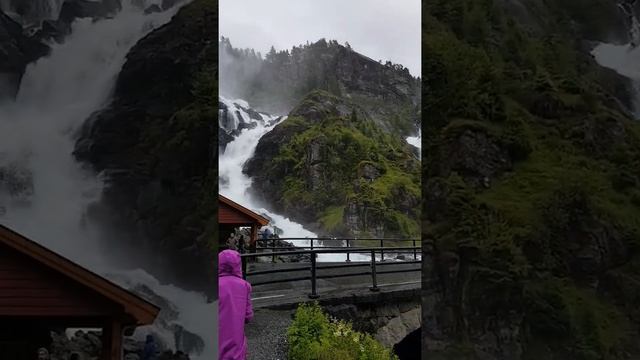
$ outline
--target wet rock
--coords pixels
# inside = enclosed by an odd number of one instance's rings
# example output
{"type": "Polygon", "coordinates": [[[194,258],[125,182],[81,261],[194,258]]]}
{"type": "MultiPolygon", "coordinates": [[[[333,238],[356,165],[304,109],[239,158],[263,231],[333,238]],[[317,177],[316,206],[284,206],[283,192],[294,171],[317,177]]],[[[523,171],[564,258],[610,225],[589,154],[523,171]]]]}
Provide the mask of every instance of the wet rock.
{"type": "Polygon", "coordinates": [[[44,20],[39,30],[34,34],[34,38],[44,40],[52,39],[60,44],[64,39],[64,37],[70,33],[70,27],[64,24],[57,21],[48,20],[44,20]]]}
{"type": "Polygon", "coordinates": [[[385,238],[384,214],[377,209],[373,208],[367,203],[356,197],[355,197],[347,201],[347,205],[344,211],[343,220],[345,225],[353,235],[358,236],[362,233],[367,233],[374,238],[385,238]]]}
{"type": "Polygon", "coordinates": [[[173,7],[183,1],[184,0],[163,0],[161,6],[163,11],[173,7]]]}
{"type": "Polygon", "coordinates": [[[375,337],[383,346],[391,347],[399,342],[410,333],[420,328],[421,326],[421,308],[417,307],[409,311],[400,313],[400,315],[392,318],[388,323],[376,332],[375,337]]]}
{"type": "Polygon", "coordinates": [[[144,13],[148,15],[149,14],[159,12],[163,11],[162,10],[157,4],[154,4],[144,10],[144,13]]]}
{"type": "Polygon", "coordinates": [[[592,154],[598,156],[607,156],[607,154],[611,154],[612,144],[622,147],[631,142],[629,138],[629,132],[626,127],[623,119],[610,116],[603,117],[588,118],[580,123],[571,130],[568,136],[575,140],[584,148],[592,154]]]}
{"type": "Polygon", "coordinates": [[[66,0],[62,6],[58,20],[59,21],[70,25],[75,19],[82,18],[90,18],[97,19],[109,17],[121,9],[120,1],[104,1],[100,2],[85,0],[66,0]]]}
{"type": "Polygon", "coordinates": [[[26,168],[15,163],[12,163],[7,165],[0,165],[0,193],[5,192],[13,199],[22,200],[28,200],[33,194],[34,189],[32,173],[26,168]]]}
{"type": "Polygon", "coordinates": [[[504,147],[495,139],[484,132],[469,130],[462,131],[458,136],[448,140],[447,145],[442,147],[441,151],[438,157],[439,161],[434,163],[438,170],[433,174],[436,176],[448,177],[449,173],[456,172],[461,176],[470,184],[475,187],[485,187],[490,184],[490,180],[513,168],[513,162],[508,150],[504,147]]]}
{"type": "Polygon", "coordinates": [[[381,171],[377,167],[370,163],[364,163],[359,170],[358,176],[370,181],[372,181],[376,179],[381,176],[381,171]]]}
{"type": "Polygon", "coordinates": [[[14,98],[17,93],[19,85],[27,65],[28,64],[48,54],[50,50],[48,46],[36,40],[29,38],[23,34],[22,26],[0,10],[0,100],[8,98],[14,98]]]}
{"type": "MultiPolygon", "coordinates": [[[[276,262],[283,263],[291,263],[306,262],[310,262],[310,254],[300,254],[296,255],[276,256],[276,262]]],[[[277,247],[277,252],[286,251],[293,251],[302,250],[302,249],[294,245],[294,243],[281,240],[275,238],[275,247],[277,247]]],[[[259,243],[262,246],[266,246],[270,247],[274,246],[273,239],[269,239],[268,241],[259,243]]],[[[273,257],[264,257],[259,260],[266,262],[271,262],[273,257]]]]}
{"type": "Polygon", "coordinates": [[[310,122],[316,122],[329,117],[346,117],[350,115],[353,109],[353,105],[346,102],[340,98],[332,96],[322,92],[314,92],[304,99],[302,103],[291,112],[288,116],[295,117],[301,117],[310,122]]]}

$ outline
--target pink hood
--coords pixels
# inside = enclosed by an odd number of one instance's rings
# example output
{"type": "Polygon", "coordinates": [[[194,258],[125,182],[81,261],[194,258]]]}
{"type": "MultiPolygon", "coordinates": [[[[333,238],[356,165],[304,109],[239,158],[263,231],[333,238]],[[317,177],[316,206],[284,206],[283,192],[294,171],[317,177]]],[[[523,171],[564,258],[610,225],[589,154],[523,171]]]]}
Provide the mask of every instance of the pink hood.
{"type": "Polygon", "coordinates": [[[237,251],[233,250],[225,250],[220,252],[218,258],[218,276],[234,276],[242,278],[242,270],[241,259],[240,255],[237,251]]]}

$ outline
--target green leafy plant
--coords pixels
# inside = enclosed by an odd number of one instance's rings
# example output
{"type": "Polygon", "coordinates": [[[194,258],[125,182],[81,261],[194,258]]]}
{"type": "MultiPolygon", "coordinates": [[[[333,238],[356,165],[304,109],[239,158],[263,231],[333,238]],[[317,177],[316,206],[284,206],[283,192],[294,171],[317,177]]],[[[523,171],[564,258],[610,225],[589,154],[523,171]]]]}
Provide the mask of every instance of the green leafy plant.
{"type": "Polygon", "coordinates": [[[343,321],[329,318],[317,303],[311,304],[301,304],[297,309],[294,320],[287,332],[289,347],[289,360],[296,360],[397,360],[398,358],[391,350],[387,349],[374,339],[371,335],[355,331],[350,323],[343,321]]]}

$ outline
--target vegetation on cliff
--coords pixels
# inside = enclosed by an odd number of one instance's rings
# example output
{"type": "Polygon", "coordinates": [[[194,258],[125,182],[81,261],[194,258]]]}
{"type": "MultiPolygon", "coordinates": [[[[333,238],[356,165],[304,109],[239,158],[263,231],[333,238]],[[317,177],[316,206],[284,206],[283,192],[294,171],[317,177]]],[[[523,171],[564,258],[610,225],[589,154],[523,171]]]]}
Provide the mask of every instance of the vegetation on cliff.
{"type": "Polygon", "coordinates": [[[283,123],[279,125],[259,143],[254,158],[249,161],[245,169],[254,179],[254,187],[278,210],[291,214],[292,218],[307,224],[314,224],[318,231],[335,236],[382,237],[400,236],[407,237],[419,237],[420,199],[420,163],[416,155],[401,137],[381,131],[361,108],[324,91],[316,90],[308,95],[283,123]]]}
{"type": "Polygon", "coordinates": [[[496,1],[455,0],[430,2],[424,7],[423,50],[423,97],[425,152],[423,167],[425,203],[424,247],[433,247],[433,273],[444,296],[425,321],[436,321],[431,331],[425,331],[424,345],[431,356],[455,356],[459,358],[570,359],[625,359],[640,356],[636,340],[640,331],[640,315],[633,305],[640,297],[640,209],[637,165],[640,160],[640,127],[624,107],[624,80],[599,67],[583,49],[582,39],[606,39],[612,4],[595,0],[584,3],[554,1],[530,8],[531,23],[515,21],[512,12],[496,1]],[[536,18],[536,11],[554,12],[551,18],[536,18]],[[502,333],[500,340],[489,335],[502,333]],[[532,22],[536,31],[527,31],[532,22]],[[579,22],[569,25],[567,18],[579,22]]]}
{"type": "Polygon", "coordinates": [[[398,360],[391,350],[385,348],[370,335],[355,331],[350,324],[343,321],[331,319],[322,311],[318,304],[301,304],[297,309],[294,320],[288,330],[287,335],[289,347],[289,360],[331,360],[335,359],[352,360],[398,360]]]}

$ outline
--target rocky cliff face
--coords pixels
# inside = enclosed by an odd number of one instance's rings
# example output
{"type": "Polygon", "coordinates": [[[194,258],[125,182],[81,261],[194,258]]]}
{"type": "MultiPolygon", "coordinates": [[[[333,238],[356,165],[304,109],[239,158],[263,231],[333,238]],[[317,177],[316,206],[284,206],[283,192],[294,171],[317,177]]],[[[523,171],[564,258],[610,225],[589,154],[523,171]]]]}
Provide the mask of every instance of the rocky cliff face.
{"type": "Polygon", "coordinates": [[[245,164],[244,171],[254,179],[253,191],[280,212],[322,233],[337,235],[390,237],[395,236],[417,236],[420,197],[419,186],[419,162],[408,144],[401,138],[387,133],[379,128],[365,109],[347,100],[319,90],[311,93],[290,113],[288,118],[263,137],[258,144],[253,158],[245,164]]]}
{"type": "Polygon", "coordinates": [[[285,114],[295,106],[311,91],[317,89],[325,90],[336,96],[347,98],[367,111],[371,119],[383,130],[406,135],[414,133],[419,123],[420,84],[418,79],[414,78],[407,69],[397,64],[383,64],[369,58],[346,46],[322,39],[318,42],[278,52],[273,50],[260,59],[253,51],[234,49],[227,38],[219,44],[221,71],[221,83],[226,85],[221,90],[222,95],[228,92],[230,96],[246,99],[258,110],[276,114],[285,114]]]}
{"type": "Polygon", "coordinates": [[[217,180],[215,135],[216,49],[213,29],[217,23],[217,4],[208,0],[197,0],[182,8],[170,23],[156,30],[140,41],[130,52],[118,78],[112,102],[103,110],[96,113],[87,121],[78,138],[75,154],[77,158],[105,175],[106,183],[104,202],[105,210],[100,213],[102,220],[131,234],[130,242],[138,248],[159,255],[156,272],[171,268],[165,276],[177,276],[174,280],[210,293],[214,284],[212,250],[215,227],[211,225],[216,218],[214,202],[217,180]]]}
{"type": "Polygon", "coordinates": [[[627,109],[632,95],[628,81],[597,66],[589,55],[585,40],[625,39],[615,2],[594,1],[506,2],[483,3],[463,0],[431,2],[425,9],[423,56],[424,86],[423,110],[430,121],[425,122],[424,197],[423,258],[426,275],[423,279],[423,343],[428,359],[632,359],[640,356],[636,340],[640,331],[637,311],[633,309],[640,293],[638,204],[637,195],[638,174],[636,165],[640,159],[640,128],[627,109]]]}

